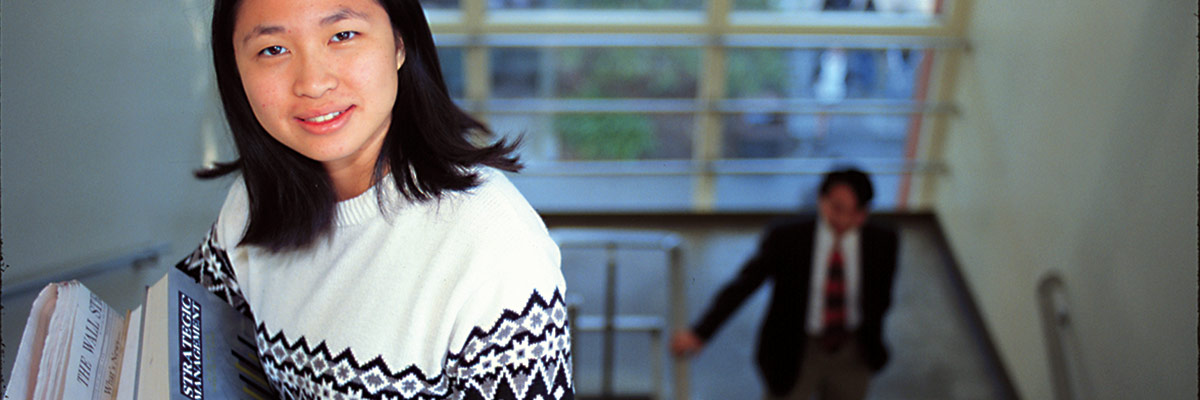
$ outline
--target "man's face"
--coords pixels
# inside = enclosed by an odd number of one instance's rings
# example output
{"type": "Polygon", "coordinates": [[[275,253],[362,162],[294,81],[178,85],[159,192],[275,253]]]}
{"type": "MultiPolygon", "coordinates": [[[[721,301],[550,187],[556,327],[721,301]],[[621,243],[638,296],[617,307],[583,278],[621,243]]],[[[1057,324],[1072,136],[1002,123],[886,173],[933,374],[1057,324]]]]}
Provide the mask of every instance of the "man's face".
{"type": "Polygon", "coordinates": [[[848,231],[858,228],[867,220],[867,209],[858,207],[857,198],[853,190],[847,184],[835,184],[829,188],[828,193],[819,197],[819,208],[822,216],[839,236],[848,231]]]}

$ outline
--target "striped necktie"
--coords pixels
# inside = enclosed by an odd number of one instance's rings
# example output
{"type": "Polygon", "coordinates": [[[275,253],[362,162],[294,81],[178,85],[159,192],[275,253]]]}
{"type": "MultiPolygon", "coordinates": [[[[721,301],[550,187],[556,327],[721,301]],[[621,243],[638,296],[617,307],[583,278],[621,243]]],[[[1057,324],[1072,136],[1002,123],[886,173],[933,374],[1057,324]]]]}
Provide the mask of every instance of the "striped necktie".
{"type": "Polygon", "coordinates": [[[836,244],[830,256],[824,289],[824,302],[822,323],[823,329],[821,340],[823,347],[830,352],[836,351],[844,342],[847,336],[845,327],[846,317],[846,289],[843,258],[839,246],[836,244]]]}

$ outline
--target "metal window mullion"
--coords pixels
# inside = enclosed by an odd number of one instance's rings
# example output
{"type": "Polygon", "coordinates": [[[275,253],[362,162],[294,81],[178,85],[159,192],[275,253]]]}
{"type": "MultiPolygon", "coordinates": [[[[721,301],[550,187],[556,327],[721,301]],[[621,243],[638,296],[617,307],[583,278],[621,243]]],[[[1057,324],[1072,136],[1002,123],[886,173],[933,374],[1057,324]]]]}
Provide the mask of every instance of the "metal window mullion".
{"type": "Polygon", "coordinates": [[[553,91],[537,98],[488,99],[488,107],[498,113],[524,114],[589,113],[630,113],[653,114],[694,114],[702,110],[693,98],[681,99],[654,99],[632,98],[592,99],[552,97],[553,91]]]}
{"type": "Polygon", "coordinates": [[[964,38],[966,29],[967,18],[973,6],[973,0],[941,0],[949,4],[949,10],[945,10],[944,15],[948,15],[945,25],[946,35],[957,38],[964,38]]]}
{"type": "Polygon", "coordinates": [[[770,34],[747,34],[731,33],[723,36],[724,44],[729,47],[748,48],[801,49],[823,49],[831,47],[862,50],[883,50],[897,48],[933,48],[937,49],[962,48],[966,46],[966,42],[959,38],[939,36],[929,36],[893,33],[886,35],[868,35],[864,34],[848,35],[814,34],[792,34],[775,32],[770,34]]]}
{"type": "Polygon", "coordinates": [[[476,116],[485,122],[488,118],[487,113],[486,101],[490,96],[491,91],[490,82],[490,69],[489,50],[483,43],[482,23],[486,17],[487,5],[485,0],[460,0],[462,9],[462,27],[466,42],[465,53],[466,86],[465,91],[468,107],[476,116]]]}
{"type": "Polygon", "coordinates": [[[490,94],[490,66],[488,58],[488,50],[485,46],[471,45],[466,48],[466,69],[467,73],[466,86],[467,107],[479,118],[487,120],[487,100],[490,94]]]}
{"type": "Polygon", "coordinates": [[[460,4],[462,16],[462,25],[465,30],[476,34],[483,33],[480,29],[486,17],[487,9],[487,0],[460,0],[460,4]]]}
{"type": "MultiPolygon", "coordinates": [[[[710,28],[701,24],[686,24],[664,23],[648,24],[614,23],[580,24],[552,24],[531,20],[525,23],[504,23],[486,22],[481,26],[472,26],[466,23],[450,23],[431,20],[431,27],[436,32],[448,34],[459,34],[476,31],[486,34],[507,35],[512,34],[549,35],[606,34],[655,34],[703,35],[710,32],[710,28]]],[[[868,27],[796,25],[737,25],[724,27],[722,31],[724,35],[743,35],[764,36],[779,35],[802,36],[843,36],[854,38],[865,36],[888,37],[917,37],[947,39],[953,39],[943,28],[935,26],[890,26],[868,27]]]]}
{"type": "Polygon", "coordinates": [[[724,97],[726,68],[725,50],[720,39],[727,31],[732,0],[707,0],[708,37],[703,49],[702,61],[698,94],[701,109],[696,117],[696,128],[693,133],[693,161],[696,165],[697,174],[694,179],[693,192],[693,210],[700,212],[709,212],[715,210],[716,189],[715,184],[715,175],[711,168],[711,163],[720,157],[721,129],[721,115],[716,104],[724,97]]]}
{"type": "MultiPolygon", "coordinates": [[[[739,101],[726,99],[726,49],[731,46],[794,48],[817,46],[835,35],[849,36],[834,41],[853,47],[867,48],[912,45],[916,47],[937,48],[942,56],[935,67],[930,99],[916,106],[931,120],[923,129],[918,158],[936,162],[940,156],[949,116],[956,115],[952,100],[957,70],[962,52],[971,50],[963,37],[971,0],[955,0],[929,25],[906,23],[868,23],[863,26],[841,23],[806,24],[793,21],[746,20],[741,14],[732,12],[732,0],[707,0],[702,23],[691,22],[686,18],[665,19],[661,22],[598,20],[592,23],[587,20],[547,23],[535,19],[519,24],[520,15],[512,13],[500,19],[490,18],[486,0],[460,0],[460,17],[453,21],[446,19],[433,23],[434,30],[464,49],[466,82],[465,107],[485,119],[492,99],[490,48],[519,45],[529,39],[529,47],[569,47],[586,38],[571,37],[581,34],[627,35],[626,42],[637,36],[672,34],[675,40],[665,47],[700,47],[702,51],[698,92],[695,102],[695,124],[691,162],[694,166],[693,210],[701,212],[714,210],[716,197],[714,161],[720,160],[724,133],[723,115],[740,106],[739,101]],[[886,45],[872,45],[878,38],[885,38],[886,45]],[[554,38],[554,33],[569,39],[554,38]],[[755,39],[770,39],[759,44],[755,39]]],[[[910,192],[917,204],[927,204],[936,192],[936,179],[926,172],[910,192]]],[[[839,107],[834,111],[853,114],[871,111],[875,105],[857,105],[850,107],[839,107]]],[[[808,107],[800,107],[789,112],[804,113],[808,107]]],[[[892,107],[887,105],[885,113],[893,112],[892,107]]]]}
{"type": "MultiPolygon", "coordinates": [[[[957,77],[963,55],[970,50],[970,44],[965,41],[966,20],[973,5],[971,0],[949,0],[948,20],[946,24],[949,36],[962,40],[964,45],[944,51],[940,62],[932,75],[937,77],[934,102],[947,103],[953,99],[957,83],[957,77]]],[[[934,114],[927,135],[927,144],[921,154],[923,159],[934,162],[942,163],[944,144],[948,129],[950,114],[934,114]]],[[[921,206],[932,207],[940,180],[934,178],[935,173],[926,173],[921,176],[918,201],[921,206]]]]}
{"type": "Polygon", "coordinates": [[[744,15],[734,17],[729,32],[741,34],[796,34],[800,35],[893,36],[911,36],[940,37],[949,35],[949,27],[940,19],[933,19],[926,22],[911,21],[907,22],[867,19],[854,23],[850,21],[835,22],[826,17],[773,15],[770,19],[749,20],[744,15]]]}
{"type": "MultiPolygon", "coordinates": [[[[921,51],[922,56],[919,65],[915,71],[916,77],[912,102],[926,103],[929,97],[929,88],[932,81],[932,73],[935,68],[934,61],[940,60],[940,54],[936,55],[931,49],[921,51]]],[[[922,133],[928,130],[925,113],[914,112],[909,117],[904,148],[904,159],[910,161],[915,160],[918,156],[920,148],[927,141],[922,141],[922,133]]],[[[897,191],[896,207],[899,211],[907,209],[912,192],[912,184],[914,177],[912,173],[906,173],[901,176],[900,185],[897,191]]]]}
{"type": "MultiPolygon", "coordinates": [[[[948,101],[953,95],[956,85],[956,80],[960,67],[962,52],[958,51],[947,51],[943,56],[943,61],[935,71],[939,79],[935,96],[938,101],[948,101]]],[[[942,161],[945,138],[949,123],[948,119],[949,115],[943,114],[934,114],[927,134],[928,138],[922,158],[930,160],[942,161]]],[[[931,205],[937,190],[938,179],[932,179],[931,174],[926,174],[921,176],[919,199],[921,205],[931,205]]]]}
{"type": "MultiPolygon", "coordinates": [[[[577,177],[584,176],[694,176],[697,172],[694,168],[694,161],[687,159],[656,159],[632,161],[528,161],[522,175],[529,176],[577,177]]],[[[727,159],[714,161],[711,168],[714,173],[721,176],[736,176],[821,175],[828,171],[828,165],[837,158],[759,158],[757,159],[727,159]]],[[[908,173],[940,174],[945,172],[945,165],[939,162],[906,160],[902,158],[858,158],[858,165],[873,174],[888,175],[902,175],[908,173]]]]}
{"type": "Polygon", "coordinates": [[[721,100],[717,105],[717,110],[722,113],[729,114],[739,114],[755,112],[768,113],[793,114],[869,115],[900,115],[916,113],[929,114],[957,114],[957,108],[948,103],[933,103],[925,101],[878,101],[844,100],[840,102],[829,104],[822,103],[816,100],[787,100],[750,98],[748,99],[729,99],[721,100]]]}
{"type": "Polygon", "coordinates": [[[724,88],[725,62],[725,52],[723,48],[711,45],[706,47],[702,58],[703,64],[701,68],[700,99],[701,108],[696,116],[696,128],[693,133],[694,148],[693,153],[693,161],[696,166],[693,194],[693,207],[695,211],[708,212],[715,210],[715,175],[710,165],[721,156],[720,148],[722,133],[721,114],[716,107],[724,88]]]}
{"type": "MultiPolygon", "coordinates": [[[[834,35],[752,34],[727,33],[719,37],[721,46],[729,48],[772,49],[825,49],[831,47],[860,50],[884,50],[902,48],[913,49],[962,50],[967,48],[967,42],[961,38],[906,35],[879,36],[875,35],[842,36],[834,35]]],[[[616,47],[683,48],[699,48],[707,45],[711,36],[707,33],[644,33],[632,32],[610,33],[491,33],[483,30],[478,40],[487,47],[526,47],[565,48],[586,47],[593,48],[616,47]]],[[[460,25],[434,25],[437,46],[461,47],[468,44],[470,39],[460,25]]]]}
{"type": "Polygon", "coordinates": [[[944,114],[955,115],[959,112],[953,104],[915,101],[861,100],[847,100],[832,104],[825,104],[814,100],[746,99],[720,99],[711,107],[706,107],[703,101],[699,101],[695,98],[598,98],[555,97],[553,69],[547,65],[548,60],[541,60],[537,97],[503,98],[491,98],[486,101],[487,108],[496,113],[517,114],[598,113],[686,114],[697,115],[704,112],[713,111],[722,116],[751,113],[848,115],[905,115],[918,114],[929,115],[944,114]]]}

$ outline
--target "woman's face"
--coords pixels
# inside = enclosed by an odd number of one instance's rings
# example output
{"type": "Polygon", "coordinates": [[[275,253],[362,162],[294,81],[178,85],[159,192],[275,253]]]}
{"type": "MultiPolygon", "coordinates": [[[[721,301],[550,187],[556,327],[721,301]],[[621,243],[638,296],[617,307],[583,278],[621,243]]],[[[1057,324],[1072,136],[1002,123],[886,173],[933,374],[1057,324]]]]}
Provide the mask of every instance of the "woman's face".
{"type": "Polygon", "coordinates": [[[300,154],[322,163],[332,173],[372,169],[391,122],[391,114],[397,92],[397,71],[404,61],[403,45],[394,33],[385,10],[374,0],[244,0],[239,8],[233,34],[235,58],[244,89],[256,118],[272,137],[300,154]]]}

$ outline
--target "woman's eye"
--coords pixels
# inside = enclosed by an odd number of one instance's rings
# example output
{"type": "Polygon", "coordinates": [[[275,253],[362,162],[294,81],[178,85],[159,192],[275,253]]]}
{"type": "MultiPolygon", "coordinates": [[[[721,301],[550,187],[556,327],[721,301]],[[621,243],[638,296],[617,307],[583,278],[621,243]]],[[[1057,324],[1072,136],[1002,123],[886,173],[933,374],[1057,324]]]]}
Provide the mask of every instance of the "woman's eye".
{"type": "Polygon", "coordinates": [[[335,34],[331,39],[332,42],[338,42],[345,41],[351,39],[356,36],[357,36],[358,32],[350,31],[345,31],[335,34]]]}
{"type": "Polygon", "coordinates": [[[288,50],[280,46],[270,46],[265,48],[258,53],[261,55],[270,56],[274,56],[282,54],[288,50]]]}

